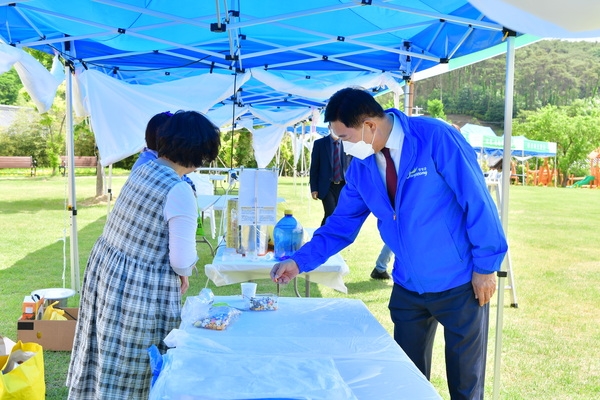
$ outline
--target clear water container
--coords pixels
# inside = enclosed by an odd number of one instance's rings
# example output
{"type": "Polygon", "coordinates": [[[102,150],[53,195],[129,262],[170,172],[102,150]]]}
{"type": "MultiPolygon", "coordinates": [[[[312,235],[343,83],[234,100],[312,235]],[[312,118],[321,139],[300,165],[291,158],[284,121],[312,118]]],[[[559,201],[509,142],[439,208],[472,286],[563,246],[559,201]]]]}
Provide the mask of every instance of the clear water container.
{"type": "Polygon", "coordinates": [[[244,225],[239,227],[239,242],[238,253],[253,256],[253,255],[262,256],[266,255],[268,248],[268,225],[244,225]]]}
{"type": "Polygon", "coordinates": [[[274,258],[281,261],[289,258],[303,245],[303,234],[304,234],[302,225],[295,219],[291,210],[285,210],[283,218],[278,221],[273,230],[274,252],[274,258]]]}

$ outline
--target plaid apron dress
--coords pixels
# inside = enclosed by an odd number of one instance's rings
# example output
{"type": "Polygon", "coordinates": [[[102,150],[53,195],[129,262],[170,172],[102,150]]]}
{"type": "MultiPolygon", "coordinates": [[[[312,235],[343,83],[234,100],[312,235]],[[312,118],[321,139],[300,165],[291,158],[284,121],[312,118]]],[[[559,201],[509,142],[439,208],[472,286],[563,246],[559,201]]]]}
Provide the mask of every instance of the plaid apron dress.
{"type": "Polygon", "coordinates": [[[103,233],[92,249],[84,276],[79,316],[66,385],[70,387],[69,399],[148,399],[151,375],[147,350],[152,344],[156,344],[163,353],[166,349],[162,340],[170,331],[179,326],[181,301],[179,278],[170,267],[168,252],[168,226],[163,213],[168,191],[182,180],[171,168],[150,162],[138,168],[127,180],[108,218],[103,233]]]}

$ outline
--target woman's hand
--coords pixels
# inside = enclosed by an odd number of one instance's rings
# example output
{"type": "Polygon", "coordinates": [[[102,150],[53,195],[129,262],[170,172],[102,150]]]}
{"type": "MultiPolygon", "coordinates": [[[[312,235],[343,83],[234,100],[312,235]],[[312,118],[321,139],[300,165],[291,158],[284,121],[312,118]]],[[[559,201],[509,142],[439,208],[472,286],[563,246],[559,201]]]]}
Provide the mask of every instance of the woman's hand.
{"type": "Polygon", "coordinates": [[[189,287],[189,278],[186,276],[179,276],[181,284],[180,289],[180,291],[182,295],[185,294],[189,287]]]}

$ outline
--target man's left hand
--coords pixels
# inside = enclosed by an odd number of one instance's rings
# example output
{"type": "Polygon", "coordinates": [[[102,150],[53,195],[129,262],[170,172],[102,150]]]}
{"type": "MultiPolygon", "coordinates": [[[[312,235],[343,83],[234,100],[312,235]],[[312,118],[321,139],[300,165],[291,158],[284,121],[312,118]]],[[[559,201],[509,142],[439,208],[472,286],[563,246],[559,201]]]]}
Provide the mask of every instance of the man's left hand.
{"type": "Polygon", "coordinates": [[[475,296],[475,298],[479,300],[479,305],[482,306],[486,304],[490,301],[496,290],[496,277],[495,273],[487,274],[481,274],[473,271],[472,276],[472,284],[475,296]]]}

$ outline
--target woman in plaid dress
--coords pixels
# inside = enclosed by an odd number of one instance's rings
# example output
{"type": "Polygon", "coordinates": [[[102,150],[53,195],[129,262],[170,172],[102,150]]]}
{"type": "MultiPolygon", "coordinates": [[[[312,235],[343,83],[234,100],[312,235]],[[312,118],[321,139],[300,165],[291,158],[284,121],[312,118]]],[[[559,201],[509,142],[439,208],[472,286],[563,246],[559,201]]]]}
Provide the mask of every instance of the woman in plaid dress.
{"type": "Polygon", "coordinates": [[[220,146],[219,129],[201,114],[193,111],[179,111],[170,118],[158,133],[158,159],[147,163],[133,171],[124,186],[106,223],[103,233],[92,249],[84,275],[79,316],[67,381],[69,388],[69,399],[148,399],[151,375],[147,349],[154,344],[164,352],[163,338],[179,325],[181,296],[189,286],[188,278],[197,261],[195,237],[197,218],[197,207],[192,188],[182,180],[181,176],[216,158],[220,146]]]}

